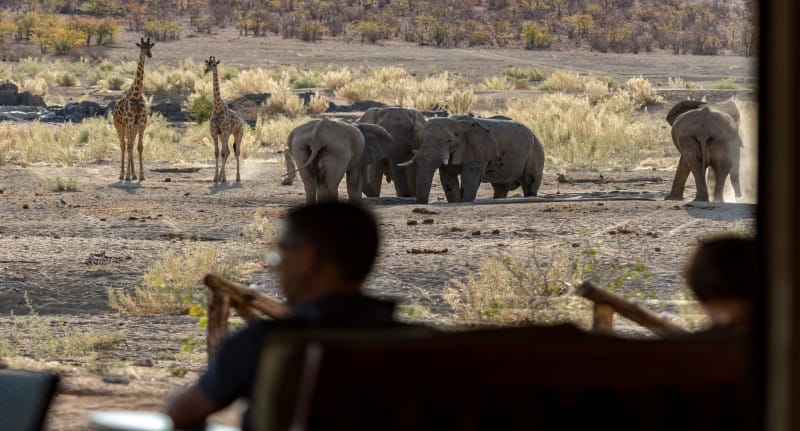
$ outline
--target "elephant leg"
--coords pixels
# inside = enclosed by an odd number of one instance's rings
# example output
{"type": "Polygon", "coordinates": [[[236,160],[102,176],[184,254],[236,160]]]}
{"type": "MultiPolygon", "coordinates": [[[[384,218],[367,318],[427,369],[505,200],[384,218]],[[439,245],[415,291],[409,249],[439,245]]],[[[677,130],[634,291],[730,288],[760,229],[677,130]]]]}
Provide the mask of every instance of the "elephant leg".
{"type": "Polygon", "coordinates": [[[443,167],[439,169],[440,180],[448,202],[460,202],[460,186],[457,171],[443,167]]]}
{"type": "Polygon", "coordinates": [[[686,181],[691,170],[688,164],[682,155],[679,160],[672,186],[670,193],[665,198],[665,200],[683,200],[683,196],[684,194],[686,181]]]}
{"type": "Polygon", "coordinates": [[[732,151],[730,176],[732,185],[733,186],[736,198],[740,198],[742,195],[740,183],[740,154],[739,149],[741,140],[737,139],[735,149],[732,151]]]}
{"type": "MultiPolygon", "coordinates": [[[[321,181],[319,185],[320,200],[338,200],[338,187],[345,175],[348,166],[341,163],[341,161],[331,157],[327,157],[322,161],[320,162],[322,175],[321,181]]],[[[359,199],[360,197],[360,190],[359,192],[359,199]]]]}
{"type": "Polygon", "coordinates": [[[487,163],[469,163],[462,166],[461,175],[461,181],[460,202],[471,202],[475,200],[480,183],[486,169],[487,163]]]}
{"type": "Polygon", "coordinates": [[[362,195],[362,184],[363,178],[362,178],[360,169],[355,168],[347,171],[346,174],[346,181],[348,197],[348,202],[352,204],[361,204],[362,195]]]}
{"type": "Polygon", "coordinates": [[[376,163],[368,165],[363,168],[362,175],[363,193],[369,197],[379,197],[383,178],[383,170],[380,163],[376,163]]]}
{"type": "Polygon", "coordinates": [[[696,194],[695,201],[709,201],[708,188],[705,176],[706,167],[705,169],[699,161],[691,166],[691,170],[695,181],[697,190],[696,194]]]}
{"type": "Polygon", "coordinates": [[[713,160],[711,165],[714,171],[714,177],[715,181],[714,190],[714,201],[720,202],[724,202],[724,189],[725,181],[731,170],[731,164],[729,160],[721,160],[718,158],[713,160]]]}
{"type": "Polygon", "coordinates": [[[494,192],[493,197],[494,199],[505,198],[507,197],[509,189],[507,188],[505,184],[496,183],[492,183],[492,187],[494,192]]]}
{"type": "Polygon", "coordinates": [[[282,185],[292,185],[295,175],[295,164],[291,152],[292,151],[288,148],[284,150],[284,159],[286,171],[286,175],[282,181],[282,185]]]}
{"type": "Polygon", "coordinates": [[[398,197],[409,197],[413,196],[411,185],[410,176],[413,174],[411,166],[405,167],[400,167],[393,163],[389,163],[389,170],[394,181],[394,188],[398,197]]]}

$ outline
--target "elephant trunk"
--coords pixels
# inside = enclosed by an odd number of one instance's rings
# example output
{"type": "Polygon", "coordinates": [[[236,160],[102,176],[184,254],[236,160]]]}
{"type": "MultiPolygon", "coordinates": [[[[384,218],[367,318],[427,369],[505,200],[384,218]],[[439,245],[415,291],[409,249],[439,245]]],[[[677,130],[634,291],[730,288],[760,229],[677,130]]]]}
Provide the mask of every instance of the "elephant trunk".
{"type": "Polygon", "coordinates": [[[428,204],[429,200],[429,196],[434,175],[437,168],[426,165],[420,165],[418,164],[416,172],[416,200],[418,204],[428,204]]]}

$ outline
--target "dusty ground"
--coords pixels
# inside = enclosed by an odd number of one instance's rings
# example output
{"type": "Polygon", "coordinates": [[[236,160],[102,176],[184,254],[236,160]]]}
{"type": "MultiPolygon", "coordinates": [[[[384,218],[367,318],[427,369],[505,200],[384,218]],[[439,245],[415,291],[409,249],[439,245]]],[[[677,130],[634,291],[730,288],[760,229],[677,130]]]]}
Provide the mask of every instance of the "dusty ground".
{"type": "MultiPolygon", "coordinates": [[[[12,366],[52,367],[62,372],[66,380],[52,412],[49,430],[73,430],[85,428],[87,409],[158,409],[168,392],[191,381],[203,366],[203,351],[181,352],[188,339],[203,340],[195,317],[126,317],[115,314],[107,304],[107,288],[131,289],[142,282],[142,274],[165,254],[197,241],[225,249],[242,243],[242,226],[263,219],[274,220],[290,206],[304,201],[300,181],[289,187],[279,186],[283,168],[278,155],[267,160],[245,160],[241,185],[213,186],[213,166],[201,165],[198,173],[179,174],[150,171],[168,165],[146,161],[147,182],[128,184],[117,182],[118,161],[80,167],[0,166],[0,333],[17,333],[32,321],[45,323],[56,337],[71,331],[104,331],[120,333],[124,341],[91,360],[61,357],[44,364],[14,358],[12,366]],[[55,177],[78,179],[78,192],[50,192],[47,185],[55,177]],[[103,383],[100,376],[109,372],[127,374],[131,379],[128,385],[103,383]],[[140,359],[153,359],[154,367],[135,366],[140,359]],[[173,377],[175,369],[189,370],[185,377],[173,377]],[[24,296],[28,297],[37,315],[32,317],[24,296]]],[[[673,175],[670,171],[603,172],[606,178],[633,180],[619,183],[559,183],[554,172],[547,172],[538,200],[515,198],[491,203],[489,186],[482,187],[476,204],[447,205],[438,186],[433,189],[429,215],[414,211],[419,205],[389,197],[369,201],[380,220],[385,241],[377,269],[369,284],[370,294],[394,298],[405,304],[420,304],[437,314],[449,311],[440,295],[444,282],[473,273],[487,255],[529,255],[533,249],[544,256],[594,247],[603,262],[645,263],[654,276],[643,284],[620,291],[631,296],[645,291],[649,307],[679,321],[683,312],[682,283],[678,274],[697,238],[720,231],[753,231],[755,222],[754,204],[698,204],[663,201],[673,175]],[[441,253],[410,253],[411,249],[448,250],[441,253]],[[643,177],[656,177],[661,181],[645,181],[643,177]]],[[[400,65],[421,74],[451,69],[473,78],[496,75],[507,65],[556,67],[587,72],[606,72],[623,79],[640,74],[655,80],[675,76],[707,85],[723,77],[753,79],[750,60],[736,57],[675,57],[667,54],[607,55],[588,53],[466,49],[442,50],[391,43],[381,46],[327,42],[309,44],[272,38],[257,39],[221,34],[156,45],[154,57],[173,62],[191,55],[198,62],[210,54],[245,67],[291,64],[300,67],[379,65],[400,65]]],[[[240,281],[277,296],[274,280],[267,271],[252,271],[240,281]]],[[[134,57],[131,35],[107,52],[113,58],[134,57]]],[[[8,338],[12,349],[30,356],[37,346],[8,338]]],[[[597,177],[599,173],[567,172],[571,178],[597,177]]],[[[620,330],[637,333],[623,321],[620,330]]],[[[686,197],[695,195],[690,185],[686,197]]]]}

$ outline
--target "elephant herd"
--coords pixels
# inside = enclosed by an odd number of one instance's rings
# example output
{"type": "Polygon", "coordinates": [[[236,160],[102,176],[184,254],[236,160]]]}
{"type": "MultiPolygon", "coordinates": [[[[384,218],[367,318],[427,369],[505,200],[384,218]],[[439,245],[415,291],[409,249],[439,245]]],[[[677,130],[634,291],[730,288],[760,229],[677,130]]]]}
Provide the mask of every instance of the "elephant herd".
{"type": "Polygon", "coordinates": [[[509,119],[484,119],[462,116],[427,120],[418,110],[395,107],[369,109],[352,124],[330,119],[313,120],[298,127],[290,133],[284,153],[287,173],[282,184],[290,185],[298,171],[304,185],[307,203],[323,199],[336,199],[339,184],[345,176],[350,202],[359,202],[363,193],[370,197],[379,197],[384,176],[394,184],[396,195],[400,197],[415,197],[418,203],[427,204],[434,175],[438,171],[448,202],[469,202],[474,200],[481,182],[492,183],[495,198],[506,197],[509,191],[521,186],[525,196],[535,196],[541,183],[544,161],[544,151],[541,143],[526,126],[509,119]]]}
{"type": "MultiPolygon", "coordinates": [[[[303,181],[307,202],[338,198],[339,183],[346,177],[348,198],[352,202],[360,202],[362,193],[369,197],[379,197],[384,177],[393,184],[397,197],[415,197],[417,203],[427,205],[434,176],[437,170],[447,202],[470,202],[475,199],[480,183],[491,183],[495,198],[503,198],[520,186],[524,196],[536,196],[542,182],[544,161],[544,146],[528,127],[507,117],[497,116],[484,119],[466,116],[426,119],[418,110],[395,107],[369,109],[353,123],[323,118],[311,121],[297,127],[290,133],[284,153],[287,172],[282,184],[291,185],[297,172],[303,181]]],[[[737,197],[741,196],[739,181],[739,160],[742,143],[738,130],[740,114],[733,100],[716,105],[695,101],[678,102],[668,113],[667,120],[672,126],[672,140],[681,154],[668,200],[682,200],[688,173],[693,174],[697,187],[696,201],[707,201],[709,197],[705,177],[706,170],[711,166],[715,175],[714,199],[721,202],[724,181],[729,174],[737,197]]]]}

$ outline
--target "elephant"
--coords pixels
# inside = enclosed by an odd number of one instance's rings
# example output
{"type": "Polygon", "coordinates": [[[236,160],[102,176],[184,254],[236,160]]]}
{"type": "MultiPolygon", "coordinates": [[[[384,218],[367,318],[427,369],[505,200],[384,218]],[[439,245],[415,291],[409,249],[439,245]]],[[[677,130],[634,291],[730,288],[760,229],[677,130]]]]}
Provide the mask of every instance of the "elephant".
{"type": "Polygon", "coordinates": [[[371,108],[364,112],[361,117],[357,119],[355,123],[369,123],[379,125],[391,134],[394,140],[394,146],[383,148],[386,158],[366,168],[364,182],[364,192],[367,196],[376,197],[380,195],[382,180],[383,176],[394,182],[395,192],[398,197],[412,197],[415,193],[415,172],[413,166],[400,167],[398,164],[409,159],[413,155],[412,151],[418,147],[415,137],[425,124],[426,119],[419,110],[396,107],[389,107],[385,108],[371,108]]]}
{"type": "MultiPolygon", "coordinates": [[[[731,168],[731,179],[737,197],[741,196],[739,185],[739,149],[742,145],[741,137],[738,133],[738,128],[740,120],[740,114],[734,99],[732,98],[724,102],[713,106],[701,101],[687,100],[679,102],[671,108],[667,115],[667,122],[674,127],[674,124],[678,118],[685,113],[708,107],[712,110],[727,115],[734,123],[734,130],[736,135],[737,147],[735,154],[736,159],[734,164],[731,168]]],[[[683,196],[685,188],[685,183],[690,172],[692,172],[690,165],[686,161],[683,151],[679,148],[681,155],[678,164],[670,193],[665,198],[665,200],[683,200],[683,196]]],[[[705,199],[695,199],[698,200],[707,200],[707,191],[704,186],[705,193],[701,194],[699,184],[698,187],[698,198],[706,195],[705,199]]],[[[713,168],[715,177],[715,191],[719,176],[713,168]]],[[[722,200],[722,196],[718,197],[715,192],[715,200],[722,200]]],[[[720,177],[724,180],[726,175],[720,177]]],[[[677,142],[674,137],[672,142],[677,142]]],[[[723,183],[722,188],[724,191],[724,181],[723,183]]],[[[705,166],[703,169],[705,173],[705,166]]]]}
{"type": "Polygon", "coordinates": [[[494,198],[505,198],[509,191],[521,185],[525,196],[535,196],[541,184],[544,161],[544,147],[529,128],[515,121],[479,119],[461,115],[461,117],[437,118],[429,120],[419,134],[420,148],[409,161],[400,164],[408,166],[412,164],[416,166],[416,203],[427,204],[434,173],[438,168],[442,185],[448,202],[470,202],[474,200],[481,182],[490,182],[494,190],[494,198]]]}
{"type": "Polygon", "coordinates": [[[352,203],[361,203],[363,173],[365,167],[385,158],[383,148],[394,146],[393,137],[382,127],[372,124],[353,124],[327,119],[310,121],[295,128],[288,137],[284,156],[287,174],[282,184],[287,185],[292,184],[295,172],[299,172],[304,185],[307,203],[313,203],[319,200],[338,200],[338,188],[342,178],[346,175],[348,201],[352,203]],[[298,168],[294,169],[296,160],[298,168]]]}
{"type": "Polygon", "coordinates": [[[685,184],[689,171],[694,175],[697,191],[695,201],[709,201],[709,196],[705,173],[710,166],[714,172],[715,183],[713,195],[715,201],[723,201],[724,182],[729,175],[737,198],[741,196],[739,176],[739,161],[742,142],[738,132],[738,124],[730,115],[720,110],[705,105],[695,109],[691,109],[675,117],[671,133],[673,142],[681,155],[670,194],[664,199],[671,200],[682,200],[685,184]]]}

